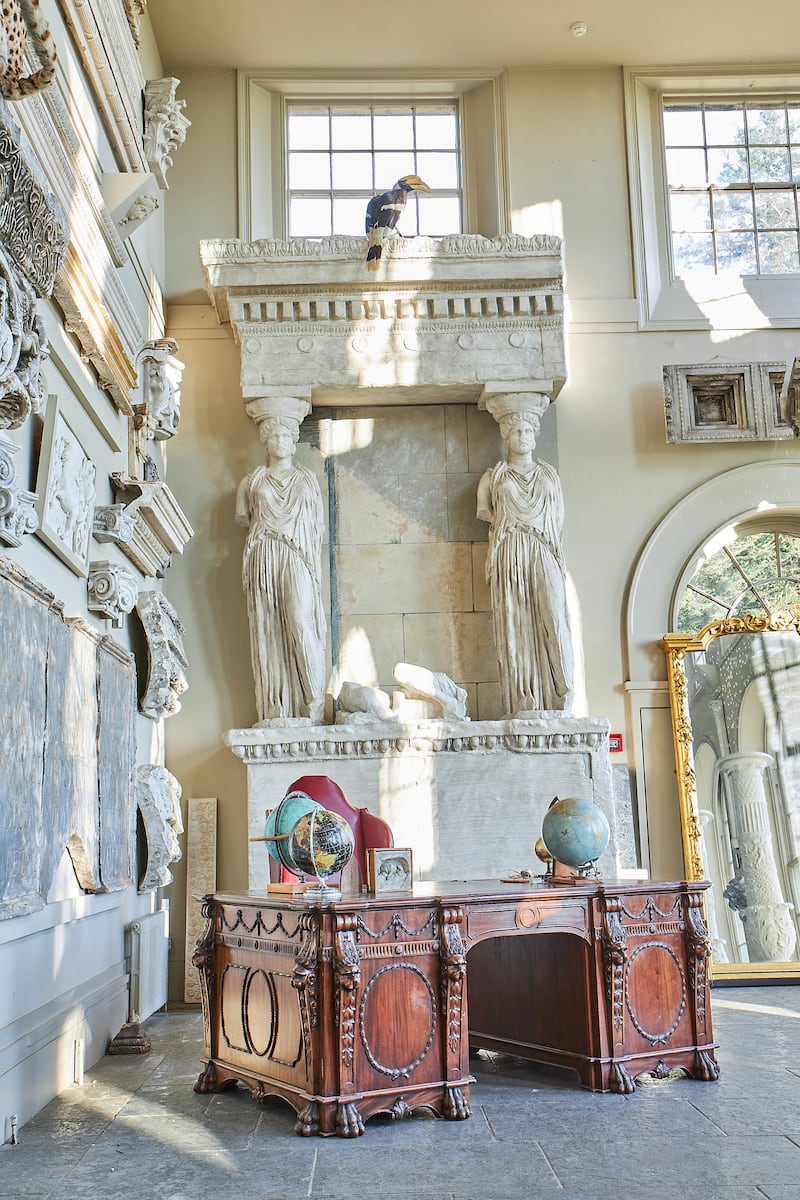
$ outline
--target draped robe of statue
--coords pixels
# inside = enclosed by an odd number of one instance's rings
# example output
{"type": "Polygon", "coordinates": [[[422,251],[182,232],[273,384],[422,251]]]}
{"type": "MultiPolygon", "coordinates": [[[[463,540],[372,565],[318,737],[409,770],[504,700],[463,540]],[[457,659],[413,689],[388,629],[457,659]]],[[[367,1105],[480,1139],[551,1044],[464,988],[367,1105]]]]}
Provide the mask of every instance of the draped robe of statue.
{"type": "Polygon", "coordinates": [[[295,464],[286,475],[273,474],[267,466],[259,467],[242,481],[237,497],[237,520],[250,526],[243,557],[243,581],[250,627],[251,655],[259,720],[308,716],[317,721],[322,719],[325,684],[325,622],[321,593],[321,552],[324,524],[321,496],[317,480],[307,468],[295,464]]]}
{"type": "Polygon", "coordinates": [[[510,716],[522,712],[541,710],[565,710],[570,704],[573,686],[573,659],[567,612],[564,568],[561,553],[561,529],[563,521],[563,498],[557,472],[548,464],[537,459],[530,466],[515,466],[504,461],[485,472],[479,487],[479,514],[490,522],[486,575],[490,591],[504,715],[510,716]]]}

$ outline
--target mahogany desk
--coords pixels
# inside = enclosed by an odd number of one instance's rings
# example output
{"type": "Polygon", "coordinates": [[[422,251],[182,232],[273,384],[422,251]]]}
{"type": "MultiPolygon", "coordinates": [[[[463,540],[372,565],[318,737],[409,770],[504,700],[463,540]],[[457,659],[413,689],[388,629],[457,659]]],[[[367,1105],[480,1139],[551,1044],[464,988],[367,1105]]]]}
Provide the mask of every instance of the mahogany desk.
{"type": "Polygon", "coordinates": [[[531,884],[471,883],[422,883],[411,893],[345,895],[341,901],[309,904],[300,896],[261,893],[213,894],[203,898],[204,929],[193,958],[201,977],[206,1065],[194,1088],[209,1093],[243,1080],[257,1100],[277,1094],[296,1109],[298,1134],[361,1135],[365,1120],[381,1111],[398,1118],[423,1105],[454,1121],[469,1117],[469,1047],[491,1049],[574,1070],[585,1088],[630,1093],[637,1074],[681,1068],[696,1079],[717,1079],[708,991],[709,940],[702,912],[702,893],[708,884],[588,881],[575,886],[549,886],[535,880],[531,884]]]}

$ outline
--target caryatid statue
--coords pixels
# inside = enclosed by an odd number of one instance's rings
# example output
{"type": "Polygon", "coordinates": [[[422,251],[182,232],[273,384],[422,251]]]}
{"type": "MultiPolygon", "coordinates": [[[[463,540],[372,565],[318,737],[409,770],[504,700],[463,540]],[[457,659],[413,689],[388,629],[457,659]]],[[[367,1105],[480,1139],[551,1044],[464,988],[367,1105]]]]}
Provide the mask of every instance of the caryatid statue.
{"type": "Polygon", "coordinates": [[[257,423],[267,462],[243,479],[237,493],[236,520],[249,528],[243,556],[243,584],[249,617],[251,654],[259,722],[272,722],[287,718],[310,718],[313,724],[321,722],[324,714],[326,622],[323,609],[321,578],[324,523],[320,486],[310,470],[293,462],[301,422],[310,410],[309,402],[298,398],[269,396],[248,402],[247,411],[257,423]]]}
{"type": "Polygon", "coordinates": [[[557,471],[549,464],[533,457],[542,415],[549,402],[548,395],[528,392],[490,396],[484,404],[499,425],[507,457],[484,473],[478,487],[477,516],[490,524],[486,574],[490,592],[504,716],[517,716],[543,710],[568,711],[573,694],[573,657],[568,617],[562,548],[563,498],[557,471]]]}

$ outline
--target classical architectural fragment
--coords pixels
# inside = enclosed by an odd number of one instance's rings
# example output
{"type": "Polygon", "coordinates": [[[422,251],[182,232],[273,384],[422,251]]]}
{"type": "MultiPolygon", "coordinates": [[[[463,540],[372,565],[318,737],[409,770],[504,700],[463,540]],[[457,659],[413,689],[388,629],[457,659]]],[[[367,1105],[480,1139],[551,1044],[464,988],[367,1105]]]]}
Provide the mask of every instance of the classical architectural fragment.
{"type": "Polygon", "coordinates": [[[774,440],[793,436],[792,420],[786,413],[783,397],[786,364],[771,362],[749,363],[715,363],[688,365],[668,365],[663,367],[663,379],[667,441],[671,443],[774,440]]]}
{"type": "Polygon", "coordinates": [[[39,0],[12,0],[3,7],[0,22],[0,93],[7,100],[17,101],[49,87],[54,79],[57,61],[57,56],[50,29],[40,10],[39,0]],[[25,74],[26,50],[32,50],[40,64],[39,69],[29,75],[25,74]]]}
{"type": "Polygon", "coordinates": [[[138,47],[140,43],[140,21],[147,8],[147,0],[123,0],[125,14],[127,18],[135,45],[138,47]]]}
{"type": "Polygon", "coordinates": [[[130,542],[136,529],[136,518],[135,513],[129,513],[123,503],[102,506],[95,506],[92,531],[94,539],[101,543],[110,542],[121,544],[130,542]]]}
{"type": "Polygon", "coordinates": [[[50,352],[43,323],[37,309],[37,298],[50,295],[63,261],[69,235],[65,219],[57,202],[40,180],[38,168],[6,106],[0,102],[0,210],[3,214],[0,250],[0,429],[19,427],[34,412],[40,411],[46,393],[42,368],[50,352]]]}
{"type": "Polygon", "coordinates": [[[309,469],[293,462],[300,424],[310,409],[307,401],[277,395],[250,402],[248,412],[258,425],[267,465],[257,468],[240,483],[236,501],[236,521],[249,529],[244,551],[243,579],[250,629],[251,656],[259,721],[277,721],[298,718],[320,723],[324,710],[326,621],[322,601],[322,546],[324,531],[322,498],[318,481],[309,469]]]}
{"type": "Polygon", "coordinates": [[[168,188],[166,175],[173,162],[173,154],[183,143],[191,123],[183,112],[187,102],[176,99],[176,91],[180,81],[170,77],[156,80],[148,80],[145,87],[144,136],[144,151],[149,166],[163,190],[168,188]]]}
{"type": "Polygon", "coordinates": [[[794,358],[787,366],[780,395],[780,414],[784,422],[790,426],[795,436],[800,436],[800,358],[794,358]]]}
{"type": "Polygon", "coordinates": [[[140,702],[140,712],[154,720],[170,716],[181,710],[179,698],[188,687],[186,675],[187,661],[183,644],[184,628],[174,608],[162,593],[157,591],[146,591],[139,594],[136,604],[136,610],[142,622],[147,640],[149,669],[145,692],[140,702]]]}
{"type": "Polygon", "coordinates": [[[136,795],[138,807],[141,813],[147,840],[148,853],[146,869],[139,886],[141,892],[153,890],[171,883],[172,876],[168,866],[183,857],[178,838],[183,831],[180,800],[181,788],[176,778],[163,766],[147,764],[136,768],[136,795]]]}
{"type": "Polygon", "coordinates": [[[394,677],[400,688],[402,694],[412,699],[421,699],[432,704],[437,714],[446,718],[467,719],[467,693],[448,676],[441,672],[434,672],[417,665],[406,663],[397,663],[394,669],[394,677]]]}
{"type": "Polygon", "coordinates": [[[164,482],[136,480],[123,473],[112,473],[111,480],[118,502],[124,506],[124,515],[134,520],[134,529],[130,538],[119,537],[120,547],[129,559],[148,577],[162,576],[170,564],[172,553],[181,553],[194,532],[173,494],[164,482]]]}
{"type": "Polygon", "coordinates": [[[573,659],[567,606],[565,570],[562,551],[563,497],[557,473],[551,465],[533,458],[542,414],[550,400],[540,392],[487,396],[481,402],[499,423],[507,458],[485,472],[478,487],[477,516],[491,525],[485,577],[489,582],[504,715],[520,716],[543,710],[564,711],[570,707],[573,689],[573,659]]]}
{"type": "Polygon", "coordinates": [[[184,365],[176,356],[178,345],[173,338],[163,338],[145,343],[137,359],[141,372],[144,403],[135,407],[135,425],[145,440],[167,440],[177,433],[180,417],[181,382],[184,365]]]}
{"type": "Polygon", "coordinates": [[[117,563],[106,561],[94,561],[89,564],[88,589],[88,608],[110,620],[115,627],[122,627],[124,615],[131,612],[135,604],[138,592],[138,581],[136,575],[129,568],[117,563]]]}
{"type": "Polygon", "coordinates": [[[455,235],[436,240],[422,237],[392,239],[385,247],[381,278],[364,276],[365,238],[325,238],[318,240],[211,241],[200,244],[208,289],[221,321],[230,321],[242,351],[241,384],[245,400],[276,393],[306,398],[315,403],[345,396],[380,404],[390,396],[412,403],[428,403],[453,397],[477,400],[487,384],[497,381],[494,391],[534,391],[555,399],[565,380],[561,241],[556,237],[507,235],[491,240],[475,235],[455,235]]]}
{"type": "MultiPolygon", "coordinates": [[[[216,889],[217,877],[217,798],[188,798],[186,850],[186,895],[209,895],[216,889]]],[[[186,923],[184,989],[184,1002],[200,1004],[201,1000],[200,979],[192,959],[204,925],[200,904],[187,905],[186,923]]]]}
{"type": "Polygon", "coordinates": [[[0,542],[13,546],[20,546],[23,535],[35,532],[38,527],[39,519],[35,507],[37,494],[21,488],[16,480],[16,468],[13,461],[20,448],[0,432],[0,542]]]}
{"type": "Polygon", "coordinates": [[[50,397],[44,430],[38,476],[40,535],[55,552],[69,564],[76,573],[84,575],[87,569],[95,494],[96,469],[65,417],[57,397],[50,397]]]}

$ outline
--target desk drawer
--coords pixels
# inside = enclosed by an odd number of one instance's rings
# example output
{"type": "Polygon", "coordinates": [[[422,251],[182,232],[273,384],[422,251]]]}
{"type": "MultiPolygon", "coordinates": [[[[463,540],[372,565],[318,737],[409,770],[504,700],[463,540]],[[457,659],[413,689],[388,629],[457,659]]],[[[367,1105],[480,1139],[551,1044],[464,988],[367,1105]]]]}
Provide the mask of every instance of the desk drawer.
{"type": "Polygon", "coordinates": [[[502,905],[495,904],[484,907],[473,904],[468,911],[466,921],[466,941],[470,944],[488,937],[517,933],[528,934],[539,932],[560,932],[577,934],[587,941],[591,941],[589,906],[585,898],[576,898],[541,904],[533,900],[522,899],[502,905]]]}

